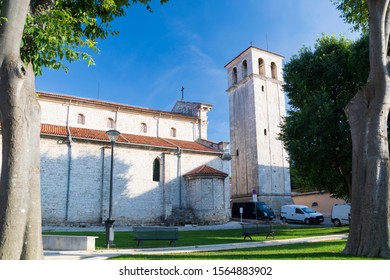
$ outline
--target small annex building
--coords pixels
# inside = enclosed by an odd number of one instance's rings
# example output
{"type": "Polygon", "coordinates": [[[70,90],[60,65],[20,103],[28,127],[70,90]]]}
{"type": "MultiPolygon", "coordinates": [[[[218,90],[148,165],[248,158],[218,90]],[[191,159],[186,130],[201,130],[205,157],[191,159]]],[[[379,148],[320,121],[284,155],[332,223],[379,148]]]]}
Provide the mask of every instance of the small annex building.
{"type": "Polygon", "coordinates": [[[107,130],[116,129],[121,133],[115,143],[113,162],[113,192],[112,217],[117,225],[158,224],[180,224],[196,222],[200,224],[223,223],[230,219],[230,189],[228,177],[229,165],[226,142],[217,143],[207,140],[207,114],[213,107],[208,104],[179,101],[171,112],[157,110],[71,96],[41,92],[37,92],[42,111],[41,126],[41,179],[42,219],[44,225],[59,225],[102,224],[108,218],[111,163],[111,144],[106,134],[107,130]]]}
{"type": "Polygon", "coordinates": [[[222,197],[226,197],[226,189],[224,186],[225,179],[229,175],[219,170],[213,168],[207,165],[204,165],[184,175],[187,182],[188,197],[190,198],[188,205],[193,212],[194,217],[206,221],[218,221],[219,217],[218,213],[224,209],[224,205],[220,203],[222,197]]]}

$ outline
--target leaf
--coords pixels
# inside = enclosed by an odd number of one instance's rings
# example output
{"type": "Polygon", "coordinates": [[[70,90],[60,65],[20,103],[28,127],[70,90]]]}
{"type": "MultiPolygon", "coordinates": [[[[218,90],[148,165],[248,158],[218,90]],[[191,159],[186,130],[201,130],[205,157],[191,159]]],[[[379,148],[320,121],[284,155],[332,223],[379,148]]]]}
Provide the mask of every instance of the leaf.
{"type": "MultiPolygon", "coordinates": [[[[47,67],[53,69],[62,69],[67,72],[68,70],[64,63],[79,60],[85,60],[89,66],[94,65],[95,63],[88,51],[99,52],[97,45],[98,40],[106,39],[110,36],[115,36],[120,33],[111,26],[112,21],[117,18],[125,15],[125,8],[137,3],[145,5],[146,9],[150,10],[150,0],[58,0],[48,10],[39,5],[40,1],[31,1],[31,7],[34,12],[29,15],[26,22],[21,50],[21,54],[23,61],[32,63],[35,72],[38,76],[42,74],[42,68],[47,67]]],[[[167,0],[160,0],[161,4],[168,2],[167,0]]]]}

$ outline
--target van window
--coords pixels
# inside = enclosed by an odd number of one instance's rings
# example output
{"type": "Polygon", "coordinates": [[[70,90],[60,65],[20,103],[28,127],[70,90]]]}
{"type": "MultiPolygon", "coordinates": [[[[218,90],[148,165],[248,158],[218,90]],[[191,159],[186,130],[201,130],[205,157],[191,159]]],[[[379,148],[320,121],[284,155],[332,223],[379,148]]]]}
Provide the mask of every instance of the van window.
{"type": "Polygon", "coordinates": [[[304,213],[301,209],[297,208],[295,210],[296,215],[297,214],[304,214],[304,213]]]}
{"type": "Polygon", "coordinates": [[[260,210],[264,211],[271,210],[271,209],[267,204],[261,203],[256,203],[257,209],[260,210]]]}
{"type": "Polygon", "coordinates": [[[311,214],[312,213],[316,213],[316,211],[308,207],[303,208],[301,209],[306,213],[311,214]]]}

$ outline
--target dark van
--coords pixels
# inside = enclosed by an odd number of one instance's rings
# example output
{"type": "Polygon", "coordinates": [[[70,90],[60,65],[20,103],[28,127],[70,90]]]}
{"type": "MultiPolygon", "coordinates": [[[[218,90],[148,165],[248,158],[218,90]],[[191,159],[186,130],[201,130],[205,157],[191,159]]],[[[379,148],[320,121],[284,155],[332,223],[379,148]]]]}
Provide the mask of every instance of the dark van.
{"type": "Polygon", "coordinates": [[[260,220],[267,219],[272,220],[275,216],[274,212],[268,205],[263,202],[234,202],[232,206],[232,218],[241,218],[240,209],[241,208],[243,209],[242,218],[245,219],[253,219],[260,220]]]}

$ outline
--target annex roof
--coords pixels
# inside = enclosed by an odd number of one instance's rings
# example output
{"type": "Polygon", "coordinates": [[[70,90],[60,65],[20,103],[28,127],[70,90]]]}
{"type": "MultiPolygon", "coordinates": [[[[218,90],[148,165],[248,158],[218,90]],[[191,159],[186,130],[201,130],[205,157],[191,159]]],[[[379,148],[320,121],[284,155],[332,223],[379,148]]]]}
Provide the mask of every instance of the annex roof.
{"type": "Polygon", "coordinates": [[[197,168],[185,174],[184,177],[193,177],[212,176],[219,176],[225,178],[229,175],[226,173],[211,167],[207,165],[203,165],[203,166],[197,168]]]}

